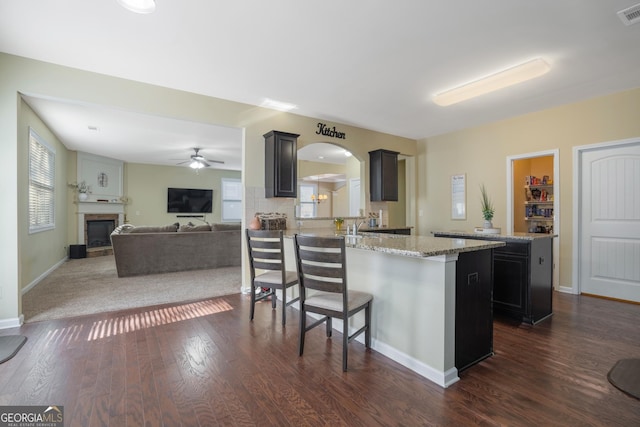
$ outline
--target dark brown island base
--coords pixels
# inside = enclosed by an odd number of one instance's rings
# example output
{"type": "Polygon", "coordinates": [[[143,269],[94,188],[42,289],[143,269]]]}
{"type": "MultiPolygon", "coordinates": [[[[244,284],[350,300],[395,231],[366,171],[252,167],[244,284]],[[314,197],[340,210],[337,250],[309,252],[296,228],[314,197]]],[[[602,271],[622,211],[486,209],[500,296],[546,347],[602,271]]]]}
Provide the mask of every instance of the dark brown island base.
{"type": "Polygon", "coordinates": [[[493,308],[495,313],[504,314],[518,319],[527,324],[536,324],[552,315],[553,271],[553,239],[557,235],[532,233],[490,234],[456,231],[438,231],[432,233],[436,237],[443,237],[465,239],[500,241],[506,242],[506,246],[494,249],[493,254],[494,279],[493,292],[493,308]]]}

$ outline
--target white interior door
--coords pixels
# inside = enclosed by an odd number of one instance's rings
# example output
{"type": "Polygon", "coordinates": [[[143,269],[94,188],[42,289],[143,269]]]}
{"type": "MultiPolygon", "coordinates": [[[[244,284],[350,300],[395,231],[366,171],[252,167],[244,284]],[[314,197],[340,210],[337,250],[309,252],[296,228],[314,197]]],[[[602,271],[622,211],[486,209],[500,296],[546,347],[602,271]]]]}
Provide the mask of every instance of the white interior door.
{"type": "Polygon", "coordinates": [[[361,183],[359,178],[354,178],[349,180],[349,216],[360,216],[360,199],[361,183]]]}
{"type": "Polygon", "coordinates": [[[581,190],[579,210],[580,226],[580,291],[585,293],[632,301],[640,302],[640,141],[630,144],[586,150],[582,154],[580,161],[581,181],[581,190]]]}

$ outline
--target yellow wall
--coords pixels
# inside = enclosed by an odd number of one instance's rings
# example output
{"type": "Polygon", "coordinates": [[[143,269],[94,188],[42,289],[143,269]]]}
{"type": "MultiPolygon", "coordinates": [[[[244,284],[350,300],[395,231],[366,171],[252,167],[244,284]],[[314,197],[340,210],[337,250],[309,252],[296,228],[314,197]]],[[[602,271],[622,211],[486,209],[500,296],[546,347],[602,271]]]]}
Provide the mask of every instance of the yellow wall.
{"type": "Polygon", "coordinates": [[[424,214],[418,217],[418,233],[427,234],[434,230],[461,229],[469,230],[482,224],[479,184],[484,183],[494,201],[496,212],[493,220],[494,226],[506,228],[506,157],[554,149],[558,149],[560,176],[552,178],[560,185],[560,254],[559,258],[560,286],[571,287],[572,274],[573,240],[572,228],[573,208],[573,147],[636,137],[640,136],[640,88],[542,111],[486,125],[425,139],[418,141],[418,210],[424,214]],[[461,173],[467,173],[467,221],[454,221],[450,219],[450,203],[449,176],[461,173]]]}
{"type": "Polygon", "coordinates": [[[167,213],[167,187],[213,189],[213,212],[206,215],[205,220],[210,223],[221,222],[221,178],[228,178],[240,179],[240,171],[229,171],[214,169],[200,169],[196,175],[193,169],[186,167],[164,166],[141,164],[125,163],[126,176],[124,184],[125,193],[129,200],[125,208],[126,221],[135,225],[161,225],[175,223],[185,224],[191,221],[196,224],[201,222],[196,219],[180,218],[174,213],[167,213]]]}
{"type": "MultiPolygon", "coordinates": [[[[16,228],[18,232],[20,261],[19,267],[23,280],[20,289],[38,279],[52,267],[64,260],[67,253],[67,223],[68,213],[67,196],[70,191],[67,185],[67,149],[46,126],[27,104],[19,100],[20,112],[18,123],[18,162],[19,166],[17,203],[18,219],[16,228]],[[29,178],[28,166],[29,158],[29,128],[33,129],[39,136],[55,150],[55,177],[55,229],[29,234],[28,198],[29,178]]],[[[8,207],[13,205],[4,205],[8,207]]]]}

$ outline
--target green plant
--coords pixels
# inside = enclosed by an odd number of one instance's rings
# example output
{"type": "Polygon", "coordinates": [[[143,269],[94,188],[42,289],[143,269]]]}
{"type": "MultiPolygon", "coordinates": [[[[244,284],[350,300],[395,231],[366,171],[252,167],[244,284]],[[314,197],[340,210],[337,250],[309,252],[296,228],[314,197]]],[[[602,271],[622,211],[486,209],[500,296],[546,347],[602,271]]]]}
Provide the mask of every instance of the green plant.
{"type": "Polygon", "coordinates": [[[482,183],[481,188],[481,207],[484,220],[491,221],[494,215],[495,210],[492,202],[490,198],[487,193],[485,186],[482,183]]]}

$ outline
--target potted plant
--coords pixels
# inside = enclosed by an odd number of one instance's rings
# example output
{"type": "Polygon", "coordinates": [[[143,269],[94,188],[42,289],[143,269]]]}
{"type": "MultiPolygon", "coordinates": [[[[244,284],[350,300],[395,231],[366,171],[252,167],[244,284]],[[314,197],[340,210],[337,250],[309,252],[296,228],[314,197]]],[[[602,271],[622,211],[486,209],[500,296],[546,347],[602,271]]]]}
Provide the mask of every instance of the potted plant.
{"type": "Polygon", "coordinates": [[[344,219],[342,217],[338,217],[334,219],[334,221],[336,232],[340,232],[343,224],[344,223],[344,219]]]}
{"type": "Polygon", "coordinates": [[[488,229],[492,229],[493,227],[492,220],[494,215],[495,209],[483,183],[481,186],[481,207],[484,220],[483,228],[488,229]]]}
{"type": "Polygon", "coordinates": [[[91,191],[91,189],[89,185],[87,185],[85,181],[81,181],[83,182],[78,183],[76,187],[78,192],[78,200],[83,201],[87,200],[88,196],[88,195],[91,191]]]}

